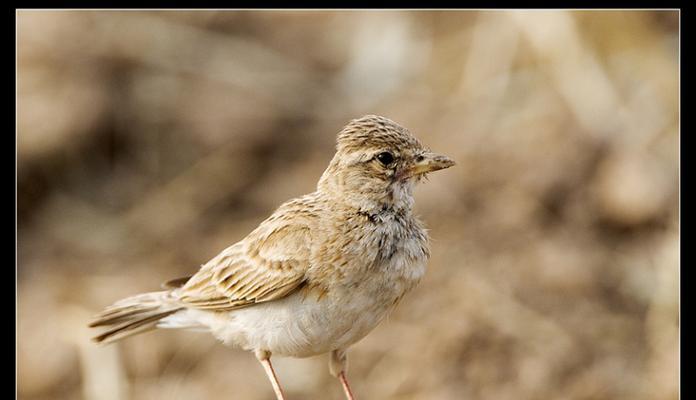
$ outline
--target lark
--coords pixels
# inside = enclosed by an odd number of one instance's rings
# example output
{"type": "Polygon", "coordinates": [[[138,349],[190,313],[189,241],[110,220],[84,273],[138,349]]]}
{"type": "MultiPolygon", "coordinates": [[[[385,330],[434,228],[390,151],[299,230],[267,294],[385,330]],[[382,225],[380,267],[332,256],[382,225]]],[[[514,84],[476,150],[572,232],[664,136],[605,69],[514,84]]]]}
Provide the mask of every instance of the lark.
{"type": "Polygon", "coordinates": [[[107,328],[93,339],[100,343],[110,343],[155,328],[205,329],[225,344],[254,352],[268,376],[278,400],[286,399],[271,363],[271,355],[303,358],[330,352],[329,372],[340,380],[347,399],[354,400],[346,375],[348,348],[363,338],[379,324],[423,277],[429,255],[428,234],[413,212],[413,188],[428,173],[454,166],[452,159],[429,150],[405,128],[385,117],[369,115],[350,122],[337,136],[336,153],[318,182],[316,191],[286,202],[243,239],[227,248],[205,264],[192,276],[173,280],[164,285],[164,290],[141,294],[118,301],[96,316],[89,326],[107,328]]]}

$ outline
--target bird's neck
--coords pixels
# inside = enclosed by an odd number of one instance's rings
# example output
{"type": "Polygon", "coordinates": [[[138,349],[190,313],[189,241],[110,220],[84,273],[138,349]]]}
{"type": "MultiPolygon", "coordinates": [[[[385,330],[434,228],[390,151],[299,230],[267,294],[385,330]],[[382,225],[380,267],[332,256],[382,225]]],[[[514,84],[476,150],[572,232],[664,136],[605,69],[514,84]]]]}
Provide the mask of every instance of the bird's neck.
{"type": "Polygon", "coordinates": [[[383,190],[378,192],[368,191],[360,192],[353,190],[341,190],[340,186],[326,185],[318,188],[319,193],[333,204],[337,204],[354,212],[367,215],[384,215],[392,213],[397,213],[403,215],[411,215],[414,202],[411,187],[400,185],[390,185],[387,190],[383,190]]]}
{"type": "Polygon", "coordinates": [[[365,213],[373,215],[388,212],[395,212],[405,214],[411,214],[414,202],[412,193],[415,182],[411,180],[396,180],[386,183],[384,181],[368,179],[361,179],[355,176],[351,177],[341,173],[337,157],[335,157],[321,177],[317,186],[317,191],[328,198],[331,202],[341,204],[360,213],[365,213]]]}

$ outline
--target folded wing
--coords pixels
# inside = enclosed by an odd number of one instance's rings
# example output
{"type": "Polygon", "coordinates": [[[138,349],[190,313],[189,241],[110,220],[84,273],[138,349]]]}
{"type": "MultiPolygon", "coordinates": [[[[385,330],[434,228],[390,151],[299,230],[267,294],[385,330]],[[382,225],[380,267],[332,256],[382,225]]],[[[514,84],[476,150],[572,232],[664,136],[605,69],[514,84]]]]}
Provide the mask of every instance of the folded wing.
{"type": "Polygon", "coordinates": [[[297,289],[303,283],[309,264],[311,241],[310,231],[306,224],[290,223],[274,223],[268,220],[242,241],[228,248],[206,264],[177,291],[178,298],[184,305],[193,308],[224,311],[282,298],[297,289]]]}

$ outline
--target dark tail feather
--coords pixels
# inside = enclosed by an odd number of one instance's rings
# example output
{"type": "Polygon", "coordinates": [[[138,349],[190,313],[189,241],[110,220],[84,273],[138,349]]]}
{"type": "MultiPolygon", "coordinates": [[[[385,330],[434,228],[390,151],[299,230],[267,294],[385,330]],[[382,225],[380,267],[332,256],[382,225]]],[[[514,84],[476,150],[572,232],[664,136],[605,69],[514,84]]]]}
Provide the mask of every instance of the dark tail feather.
{"type": "Polygon", "coordinates": [[[136,334],[151,330],[156,328],[158,321],[182,309],[168,291],[147,293],[127,298],[119,301],[98,314],[88,326],[93,327],[109,327],[106,331],[93,338],[95,342],[103,344],[111,343],[136,334]]]}

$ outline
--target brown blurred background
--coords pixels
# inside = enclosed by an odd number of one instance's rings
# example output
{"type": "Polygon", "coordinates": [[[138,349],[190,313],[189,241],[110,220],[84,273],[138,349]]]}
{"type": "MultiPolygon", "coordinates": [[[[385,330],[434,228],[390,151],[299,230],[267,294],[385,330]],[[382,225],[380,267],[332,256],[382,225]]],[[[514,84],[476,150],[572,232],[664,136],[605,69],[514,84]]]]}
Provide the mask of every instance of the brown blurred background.
{"type": "MultiPolygon", "coordinates": [[[[123,296],[158,289],[162,281],[189,274],[225,247],[243,237],[283,201],[311,191],[332,156],[335,135],[351,118],[379,113],[403,124],[434,150],[453,156],[458,166],[434,175],[416,191],[416,210],[432,232],[432,258],[425,279],[388,320],[351,349],[349,376],[359,399],[676,399],[678,395],[678,274],[679,11],[512,12],[318,11],[18,11],[18,392],[21,399],[273,399],[271,388],[253,355],[217,344],[209,334],[158,330],[103,349],[89,342],[88,317],[123,296]]],[[[273,358],[290,399],[343,399],[340,386],[328,373],[326,356],[300,360],[273,358]]]]}

